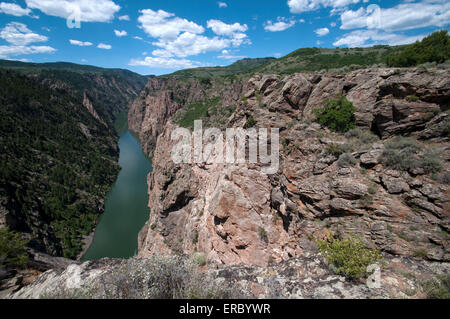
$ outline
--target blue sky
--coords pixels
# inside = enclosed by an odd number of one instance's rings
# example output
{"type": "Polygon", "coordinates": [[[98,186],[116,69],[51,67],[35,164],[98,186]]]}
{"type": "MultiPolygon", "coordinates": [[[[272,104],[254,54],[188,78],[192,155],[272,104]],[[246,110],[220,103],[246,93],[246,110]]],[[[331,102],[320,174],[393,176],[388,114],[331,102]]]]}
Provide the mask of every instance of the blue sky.
{"type": "Polygon", "coordinates": [[[65,61],[114,68],[126,68],[142,74],[163,74],[190,67],[228,65],[237,60],[246,57],[282,56],[301,47],[360,47],[382,44],[393,45],[411,43],[436,30],[448,28],[450,21],[450,0],[284,0],[150,0],[145,1],[103,0],[0,0],[0,58],[36,62],[65,61]]]}

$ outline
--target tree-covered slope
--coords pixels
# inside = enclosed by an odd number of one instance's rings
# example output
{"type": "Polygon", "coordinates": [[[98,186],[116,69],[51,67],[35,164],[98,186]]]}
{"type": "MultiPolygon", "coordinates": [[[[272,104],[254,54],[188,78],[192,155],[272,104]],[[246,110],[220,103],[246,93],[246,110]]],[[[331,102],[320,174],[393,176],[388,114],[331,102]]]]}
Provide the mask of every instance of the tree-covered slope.
{"type": "Polygon", "coordinates": [[[70,95],[57,89],[48,88],[38,81],[11,71],[0,70],[0,216],[10,228],[27,234],[33,240],[29,243],[34,248],[51,254],[74,258],[81,250],[82,236],[89,234],[103,209],[103,201],[119,170],[118,163],[117,137],[113,128],[107,127],[92,116],[83,105],[82,97],[70,95]]]}

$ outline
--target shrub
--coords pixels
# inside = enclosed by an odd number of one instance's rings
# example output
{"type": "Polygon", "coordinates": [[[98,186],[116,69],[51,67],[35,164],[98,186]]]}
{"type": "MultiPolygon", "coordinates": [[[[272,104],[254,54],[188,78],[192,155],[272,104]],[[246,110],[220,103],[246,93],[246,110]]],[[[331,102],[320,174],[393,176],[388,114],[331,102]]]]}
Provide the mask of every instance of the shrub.
{"type": "Polygon", "coordinates": [[[257,123],[255,119],[254,120],[253,116],[249,116],[247,119],[247,120],[245,124],[244,128],[246,128],[246,129],[254,127],[257,123]]]}
{"type": "Polygon", "coordinates": [[[419,101],[419,98],[417,96],[411,95],[409,97],[408,95],[405,99],[409,102],[415,102],[419,101]]]}
{"type": "Polygon", "coordinates": [[[354,113],[356,109],[355,108],[352,103],[347,100],[344,96],[338,98],[333,100],[329,100],[324,102],[325,106],[324,108],[319,108],[312,111],[316,117],[318,122],[322,125],[327,127],[333,131],[340,132],[346,132],[351,129],[355,128],[355,117],[354,113]]]}
{"type": "Polygon", "coordinates": [[[332,238],[329,240],[318,240],[317,243],[319,249],[329,263],[335,267],[337,273],[345,276],[351,279],[364,277],[366,274],[366,270],[368,266],[375,263],[382,258],[381,254],[378,250],[366,248],[362,241],[351,236],[346,239],[339,240],[341,239],[332,238]]]}
{"type": "Polygon", "coordinates": [[[345,153],[344,148],[343,150],[342,146],[335,144],[328,144],[325,150],[325,155],[332,155],[336,157],[338,157],[344,153],[345,153]]]}
{"type": "Polygon", "coordinates": [[[266,243],[268,243],[268,236],[266,231],[263,227],[259,227],[258,231],[258,235],[260,239],[264,241],[266,243]]]}
{"type": "Polygon", "coordinates": [[[355,166],[357,163],[357,161],[351,154],[347,153],[343,153],[339,158],[338,162],[338,166],[342,168],[347,167],[355,166]]]}
{"type": "Polygon", "coordinates": [[[197,265],[202,266],[206,265],[207,263],[207,259],[204,253],[197,252],[192,255],[192,262],[197,265]]]}
{"type": "Polygon", "coordinates": [[[6,227],[0,228],[0,267],[4,268],[8,268],[23,267],[27,264],[28,259],[28,255],[26,251],[26,246],[30,240],[21,239],[19,234],[13,231],[9,231],[6,227]]]}
{"type": "Polygon", "coordinates": [[[424,249],[418,249],[413,251],[413,256],[419,258],[426,259],[428,258],[428,254],[426,250],[424,249]]]}
{"type": "Polygon", "coordinates": [[[416,168],[422,168],[425,173],[436,173],[442,170],[442,162],[440,158],[440,154],[434,150],[427,150],[423,151],[422,147],[417,142],[417,141],[411,138],[397,137],[385,144],[385,149],[381,161],[384,166],[397,170],[410,171],[416,168]]]}
{"type": "Polygon", "coordinates": [[[371,195],[365,194],[367,195],[362,196],[359,201],[362,207],[367,207],[373,204],[373,197],[371,195]]]}
{"type": "Polygon", "coordinates": [[[73,299],[78,298],[101,299],[227,299],[242,298],[246,296],[244,292],[224,282],[218,283],[211,274],[200,272],[194,262],[178,256],[166,257],[154,256],[146,260],[131,259],[124,262],[97,278],[89,284],[85,285],[80,289],[69,289],[64,285],[48,292],[42,297],[53,299],[73,299]]]}
{"type": "Polygon", "coordinates": [[[422,287],[428,299],[450,299],[450,275],[442,275],[435,278],[437,279],[427,281],[423,283],[422,282],[422,287]]]}
{"type": "Polygon", "coordinates": [[[366,145],[371,144],[379,140],[379,138],[375,135],[372,132],[363,130],[359,128],[355,128],[350,130],[344,135],[348,138],[352,138],[356,139],[358,143],[362,145],[366,145]]]}

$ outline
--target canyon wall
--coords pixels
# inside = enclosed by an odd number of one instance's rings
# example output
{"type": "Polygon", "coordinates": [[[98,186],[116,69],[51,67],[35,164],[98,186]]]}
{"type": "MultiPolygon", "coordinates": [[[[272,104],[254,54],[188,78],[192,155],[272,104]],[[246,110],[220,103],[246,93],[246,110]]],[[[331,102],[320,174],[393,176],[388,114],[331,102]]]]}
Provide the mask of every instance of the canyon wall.
{"type": "Polygon", "coordinates": [[[282,77],[274,75],[256,75],[249,79],[222,83],[215,79],[206,84],[199,80],[151,79],[130,110],[129,119],[130,128],[139,134],[146,153],[153,157],[153,172],[148,176],[150,219],[139,235],[139,257],[146,257],[156,254],[168,254],[202,252],[211,261],[228,264],[252,264],[262,266],[299,257],[315,249],[312,238],[325,238],[330,232],[338,235],[351,234],[362,238],[367,246],[380,248],[385,253],[410,257],[422,256],[428,260],[449,262],[449,193],[445,178],[448,174],[448,133],[450,94],[449,70],[401,69],[365,69],[343,74],[330,73],[296,74],[282,77]],[[229,127],[245,127],[251,117],[258,128],[280,127],[280,170],[274,175],[265,175],[260,164],[223,165],[219,164],[176,164],[169,158],[173,145],[169,135],[177,126],[177,114],[193,102],[218,96],[224,108],[234,104],[236,109],[223,126],[210,120],[208,126],[229,127]],[[443,173],[433,175],[422,166],[407,170],[390,168],[382,158],[387,143],[399,135],[409,135],[418,141],[420,157],[432,152],[440,153],[443,173]],[[346,135],[334,133],[313,122],[313,109],[323,106],[323,101],[344,94],[355,107],[356,125],[362,130],[346,135]],[[337,147],[343,149],[353,159],[347,163],[331,150],[337,147]]]}

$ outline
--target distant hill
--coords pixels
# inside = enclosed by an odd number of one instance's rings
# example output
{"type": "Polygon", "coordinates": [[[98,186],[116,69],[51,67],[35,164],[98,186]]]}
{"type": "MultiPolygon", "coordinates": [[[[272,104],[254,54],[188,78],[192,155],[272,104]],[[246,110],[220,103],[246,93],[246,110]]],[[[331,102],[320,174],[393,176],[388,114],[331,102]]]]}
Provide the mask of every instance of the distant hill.
{"type": "Polygon", "coordinates": [[[271,57],[267,57],[265,58],[256,58],[252,59],[248,58],[240,60],[228,66],[222,67],[203,67],[199,68],[187,69],[175,72],[171,74],[160,76],[163,77],[168,77],[185,78],[189,77],[202,78],[208,78],[218,76],[228,76],[248,72],[258,67],[266,64],[276,59],[271,57]]]}
{"type": "Polygon", "coordinates": [[[368,48],[338,48],[334,49],[314,48],[303,48],[295,51],[283,57],[261,66],[252,71],[253,72],[283,74],[290,74],[298,72],[308,72],[335,69],[350,66],[367,67],[378,64],[384,64],[388,55],[394,50],[394,47],[386,46],[375,46],[368,48]]]}
{"type": "Polygon", "coordinates": [[[7,70],[14,71],[22,75],[35,79],[49,87],[56,87],[62,90],[70,91],[71,95],[82,96],[85,92],[92,101],[96,110],[99,114],[108,124],[112,124],[117,114],[126,111],[130,102],[138,95],[148,81],[148,77],[123,69],[107,69],[93,66],[70,63],[66,62],[44,63],[28,63],[16,61],[0,60],[0,70],[7,70]]]}

